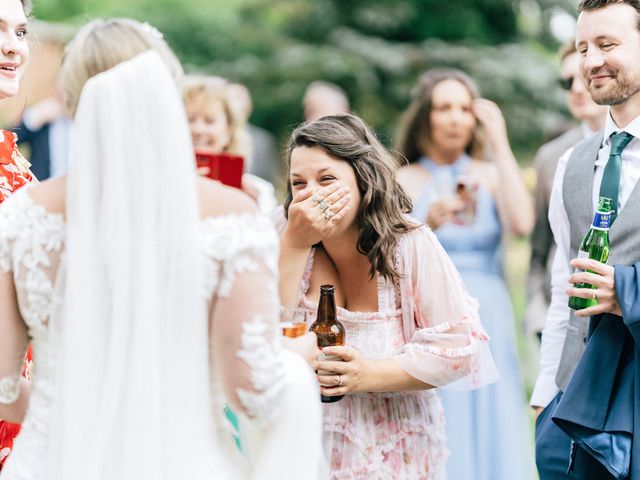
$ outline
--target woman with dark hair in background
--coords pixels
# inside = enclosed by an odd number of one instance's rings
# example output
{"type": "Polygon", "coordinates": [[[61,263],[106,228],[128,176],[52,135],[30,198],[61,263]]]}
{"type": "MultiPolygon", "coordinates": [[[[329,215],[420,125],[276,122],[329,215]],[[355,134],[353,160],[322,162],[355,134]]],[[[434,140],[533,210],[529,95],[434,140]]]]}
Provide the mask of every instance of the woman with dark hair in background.
{"type": "Polygon", "coordinates": [[[436,388],[448,385],[459,388],[475,388],[495,380],[495,369],[474,300],[468,294],[456,270],[431,231],[405,215],[412,207],[409,199],[395,179],[395,162],[362,120],[351,114],[339,114],[303,124],[292,133],[285,153],[288,166],[288,195],[284,206],[287,219],[281,218],[280,294],[283,304],[304,308],[312,318],[317,310],[321,284],[335,284],[338,318],[346,330],[346,346],[323,348],[324,354],[336,356],[341,361],[318,361],[315,365],[323,396],[345,396],[341,401],[324,404],[324,448],[329,460],[332,479],[445,479],[447,453],[443,413],[436,388]]]}
{"type": "Polygon", "coordinates": [[[480,317],[487,329],[501,380],[487,388],[471,392],[446,392],[442,395],[451,454],[448,469],[450,479],[512,480],[529,478],[532,471],[526,417],[526,404],[517,355],[512,305],[502,272],[502,238],[505,231],[525,236],[533,226],[533,207],[508,141],[505,121],[497,105],[489,100],[479,98],[474,82],[460,70],[436,70],[424,73],[413,90],[412,101],[405,113],[399,134],[398,150],[407,164],[398,170],[398,179],[414,202],[412,215],[432,229],[458,269],[471,295],[479,299],[480,317]]]}

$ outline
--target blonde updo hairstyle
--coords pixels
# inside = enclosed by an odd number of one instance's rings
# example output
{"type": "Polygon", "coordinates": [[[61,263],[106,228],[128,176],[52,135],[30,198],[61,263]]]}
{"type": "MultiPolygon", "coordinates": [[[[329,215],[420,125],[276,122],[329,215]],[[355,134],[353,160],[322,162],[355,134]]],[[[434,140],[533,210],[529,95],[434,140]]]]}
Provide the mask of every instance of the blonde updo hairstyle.
{"type": "Polygon", "coordinates": [[[66,48],[61,69],[61,77],[67,111],[73,116],[77,108],[81,93],[86,82],[95,75],[108,70],[123,62],[132,58],[141,53],[152,49],[159,53],[174,76],[177,85],[181,82],[183,75],[183,70],[178,60],[163,38],[160,32],[148,24],[125,18],[118,18],[106,20],[94,20],[83,26],[66,48]]]}

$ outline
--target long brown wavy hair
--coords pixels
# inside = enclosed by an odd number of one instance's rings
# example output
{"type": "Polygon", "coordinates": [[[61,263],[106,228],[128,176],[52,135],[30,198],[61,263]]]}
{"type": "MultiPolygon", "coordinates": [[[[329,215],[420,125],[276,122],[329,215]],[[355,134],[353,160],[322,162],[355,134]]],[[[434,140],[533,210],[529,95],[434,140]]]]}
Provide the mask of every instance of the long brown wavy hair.
{"type": "MultiPolygon", "coordinates": [[[[410,93],[412,101],[402,117],[398,131],[396,149],[399,155],[398,160],[400,164],[417,162],[421,156],[426,155],[430,144],[431,131],[430,116],[433,105],[433,91],[436,85],[445,80],[456,80],[465,86],[473,99],[478,98],[479,94],[474,81],[465,73],[456,69],[431,69],[422,74],[410,93]]],[[[471,140],[465,149],[466,153],[472,157],[481,159],[485,157],[485,142],[483,130],[478,126],[475,130],[471,140]]]]}
{"type": "MultiPolygon", "coordinates": [[[[393,265],[400,235],[417,227],[404,215],[412,210],[411,201],[397,181],[395,160],[379,141],[369,127],[357,116],[350,114],[337,114],[302,124],[291,135],[286,148],[287,179],[290,173],[292,151],[299,147],[319,147],[331,157],[347,162],[354,170],[359,191],[362,199],[357,213],[356,220],[359,231],[357,245],[357,250],[368,258],[371,265],[370,274],[373,279],[377,272],[390,281],[397,281],[400,276],[393,265]]],[[[287,195],[284,205],[286,214],[292,201],[291,181],[287,181],[287,195]]]]}

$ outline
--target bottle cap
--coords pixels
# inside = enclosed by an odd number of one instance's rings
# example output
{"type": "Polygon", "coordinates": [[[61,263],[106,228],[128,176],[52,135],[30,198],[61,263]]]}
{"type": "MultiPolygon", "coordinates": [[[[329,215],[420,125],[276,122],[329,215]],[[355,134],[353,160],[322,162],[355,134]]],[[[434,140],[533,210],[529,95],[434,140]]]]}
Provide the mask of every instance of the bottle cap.
{"type": "Polygon", "coordinates": [[[332,293],[336,290],[335,289],[334,285],[328,284],[324,285],[321,285],[321,293],[325,293],[324,292],[328,293],[332,293]]]}

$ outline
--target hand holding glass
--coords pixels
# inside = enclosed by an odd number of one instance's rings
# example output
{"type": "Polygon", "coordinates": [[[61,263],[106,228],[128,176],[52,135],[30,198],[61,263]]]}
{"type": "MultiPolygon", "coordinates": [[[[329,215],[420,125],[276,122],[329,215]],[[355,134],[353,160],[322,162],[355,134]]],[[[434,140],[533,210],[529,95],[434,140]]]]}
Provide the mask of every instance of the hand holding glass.
{"type": "Polygon", "coordinates": [[[307,323],[307,315],[308,313],[306,309],[298,307],[290,307],[280,306],[280,327],[281,325],[283,335],[290,338],[295,338],[304,335],[307,331],[308,328],[307,323]]]}

